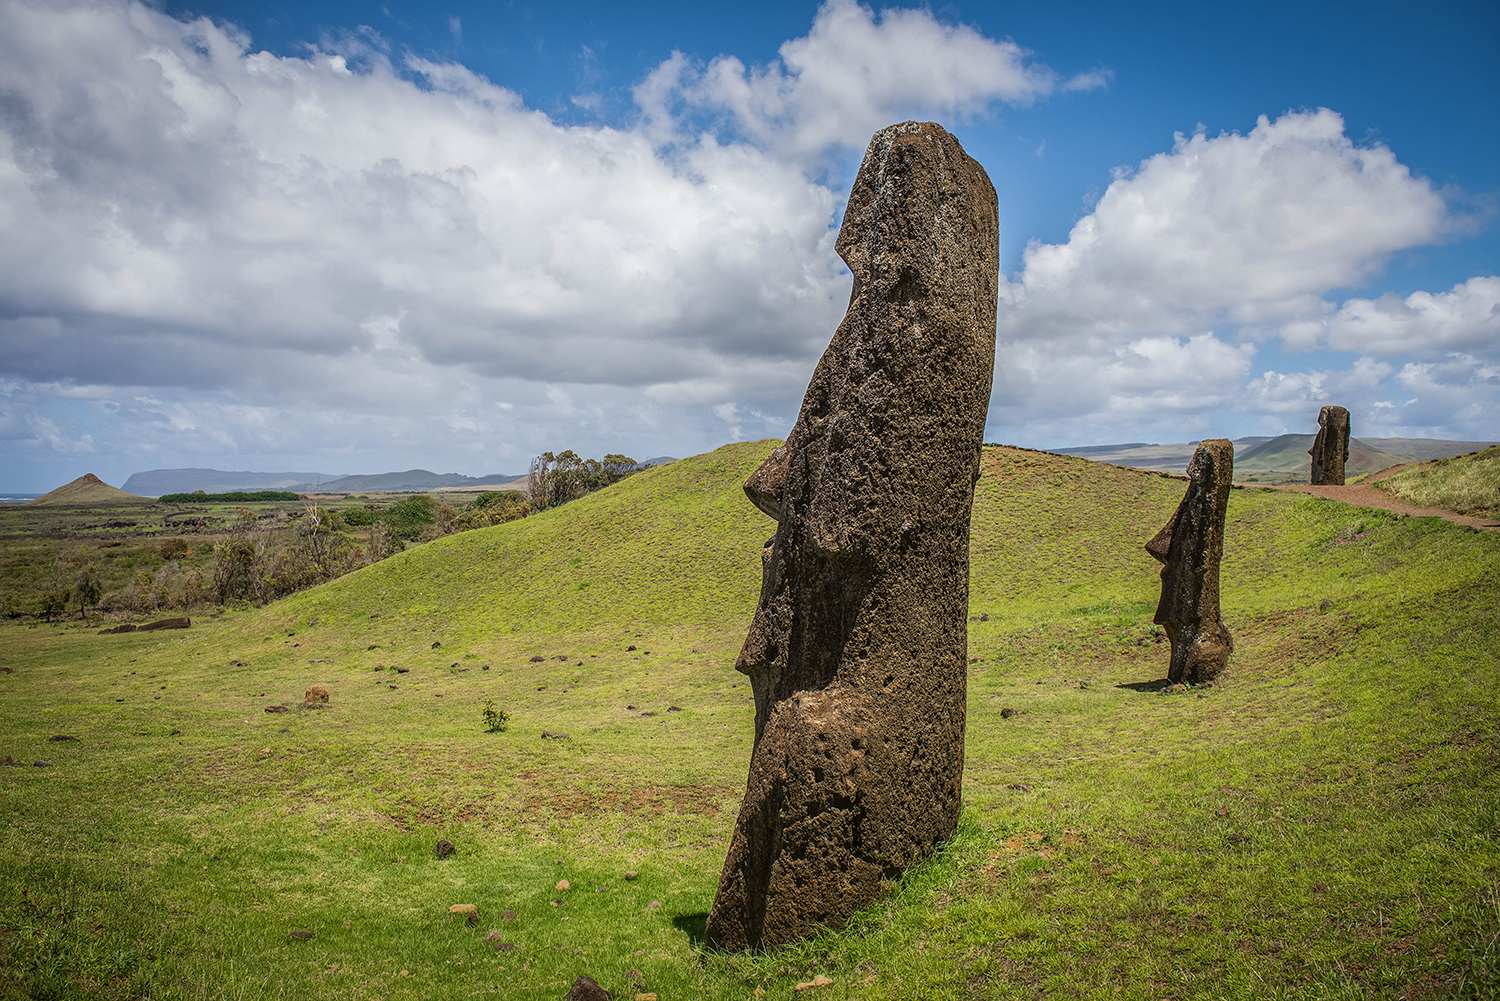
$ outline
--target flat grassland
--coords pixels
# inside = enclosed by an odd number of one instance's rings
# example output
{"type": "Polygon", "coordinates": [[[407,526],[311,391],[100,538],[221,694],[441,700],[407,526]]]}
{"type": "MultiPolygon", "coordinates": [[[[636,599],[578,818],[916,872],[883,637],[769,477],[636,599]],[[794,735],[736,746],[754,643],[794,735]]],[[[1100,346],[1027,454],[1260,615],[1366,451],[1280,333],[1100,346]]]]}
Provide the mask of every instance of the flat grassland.
{"type": "Polygon", "coordinates": [[[1500,535],[1260,488],[1232,492],[1223,576],[1223,611],[1238,645],[1222,685],[1161,695],[1168,648],[1153,623],[1158,567],[1141,549],[1181,499],[1182,479],[1017,449],[987,446],[973,523],[966,807],[957,838],[849,924],[766,956],[706,953],[700,943],[746,772],[753,724],[749,684],[731,667],[759,589],[759,547],[772,528],[738,488],[773,443],[741,443],[645,472],[566,506],[505,525],[449,536],[258,610],[230,610],[178,632],[100,636],[82,625],[0,624],[0,752],[18,763],[0,770],[0,998],[559,998],[580,972],[627,998],[1158,998],[1495,997],[1500,990],[1500,535]],[[483,731],[484,700],[513,715],[504,733],[483,731]],[[298,706],[312,684],[332,692],[328,709],[298,706]],[[478,905],[477,927],[448,916],[461,903],[478,905]],[[818,974],[833,984],[796,993],[818,974]],[[458,850],[438,860],[440,837],[458,850]]]}

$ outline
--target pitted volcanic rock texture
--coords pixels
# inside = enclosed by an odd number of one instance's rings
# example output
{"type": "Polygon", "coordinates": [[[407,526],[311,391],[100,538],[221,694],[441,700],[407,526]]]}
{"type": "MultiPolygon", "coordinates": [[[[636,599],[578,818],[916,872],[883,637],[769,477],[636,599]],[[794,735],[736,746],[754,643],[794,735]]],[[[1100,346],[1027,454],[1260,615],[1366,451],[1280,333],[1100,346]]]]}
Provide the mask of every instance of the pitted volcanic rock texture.
{"type": "Polygon", "coordinates": [[[995,191],[983,169],[938,124],[906,122],[874,135],[851,193],[836,249],[855,276],[848,312],[815,370],[790,437],[744,485],[749,499],[779,522],[762,555],[763,583],[760,602],[736,666],[753,682],[756,734],[746,791],[706,931],[707,942],[720,949],[766,948],[785,943],[820,925],[838,926],[880,892],[881,883],[927,855],[954,832],[959,814],[965,715],[970,518],[993,368],[998,274],[998,217],[995,191]]]}
{"type": "Polygon", "coordinates": [[[1200,684],[1217,678],[1227,665],[1233,645],[1231,635],[1220,619],[1219,586],[1227,503],[1232,481],[1233,446],[1226,438],[1201,442],[1188,466],[1189,485],[1173,517],[1144,548],[1164,566],[1161,572],[1162,591],[1154,621],[1164,626],[1172,647],[1168,679],[1173,683],[1200,684]]]}
{"type": "Polygon", "coordinates": [[[1311,458],[1311,485],[1345,485],[1345,466],[1348,458],[1351,424],[1349,410],[1340,406],[1323,406],[1318,417],[1319,430],[1309,451],[1311,458]]]}

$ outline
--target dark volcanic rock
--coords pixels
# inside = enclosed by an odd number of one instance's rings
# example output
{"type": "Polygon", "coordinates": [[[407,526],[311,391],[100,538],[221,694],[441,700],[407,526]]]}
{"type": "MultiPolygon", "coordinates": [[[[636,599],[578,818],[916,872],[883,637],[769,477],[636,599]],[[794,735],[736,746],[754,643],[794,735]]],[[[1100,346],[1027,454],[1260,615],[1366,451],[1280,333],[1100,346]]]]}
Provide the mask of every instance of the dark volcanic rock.
{"type": "Polygon", "coordinates": [[[1323,406],[1318,417],[1319,430],[1309,451],[1311,458],[1311,484],[1336,485],[1345,485],[1345,465],[1348,457],[1351,424],[1349,411],[1341,406],[1323,406]]]}
{"type": "Polygon", "coordinates": [[[939,125],[910,122],[884,129],[872,139],[850,196],[836,248],[855,276],[848,311],[814,373],[790,437],[745,484],[749,499],[780,522],[762,554],[763,582],[760,604],[735,667],[752,678],[756,732],[747,788],[706,931],[707,943],[722,950],[776,946],[821,925],[839,925],[878,894],[882,880],[897,875],[952,834],[959,814],[965,711],[970,516],[993,368],[997,283],[997,202],[985,171],[939,125]]]}
{"type": "Polygon", "coordinates": [[[1227,504],[1232,478],[1233,446],[1226,438],[1201,442],[1188,466],[1189,486],[1172,519],[1144,548],[1163,565],[1161,598],[1153,621],[1164,626],[1171,645],[1170,682],[1199,684],[1216,678],[1226,666],[1233,646],[1231,635],[1220,619],[1219,579],[1227,504]]]}
{"type": "Polygon", "coordinates": [[[455,854],[456,850],[455,846],[446,839],[441,839],[436,842],[435,853],[437,858],[444,859],[455,854]]]}
{"type": "Polygon", "coordinates": [[[612,1001],[615,995],[601,987],[596,981],[586,975],[579,975],[562,1001],[612,1001]]]}

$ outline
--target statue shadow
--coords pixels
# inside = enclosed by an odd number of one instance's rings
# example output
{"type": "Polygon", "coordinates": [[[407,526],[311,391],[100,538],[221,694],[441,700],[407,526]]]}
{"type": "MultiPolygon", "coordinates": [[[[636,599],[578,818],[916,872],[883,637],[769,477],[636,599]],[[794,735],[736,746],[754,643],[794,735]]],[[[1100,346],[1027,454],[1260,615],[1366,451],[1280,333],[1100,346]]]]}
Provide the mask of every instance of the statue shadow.
{"type": "Polygon", "coordinates": [[[673,926],[688,937],[693,948],[703,948],[705,943],[706,923],[709,915],[706,911],[697,913],[678,915],[672,919],[673,926]]]}
{"type": "Polygon", "coordinates": [[[1170,685],[1169,679],[1163,678],[1155,681],[1117,684],[1114,688],[1146,693],[1155,693],[1170,685]]]}

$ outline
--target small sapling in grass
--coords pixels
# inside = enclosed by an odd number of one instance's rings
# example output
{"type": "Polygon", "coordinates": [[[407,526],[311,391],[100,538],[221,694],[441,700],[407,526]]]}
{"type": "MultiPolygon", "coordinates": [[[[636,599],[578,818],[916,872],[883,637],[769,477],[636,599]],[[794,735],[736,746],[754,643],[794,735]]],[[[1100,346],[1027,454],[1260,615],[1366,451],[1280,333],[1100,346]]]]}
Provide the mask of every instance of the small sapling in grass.
{"type": "Polygon", "coordinates": [[[485,699],[482,715],[486,732],[503,732],[511,718],[508,712],[496,709],[492,699],[485,699]]]}

